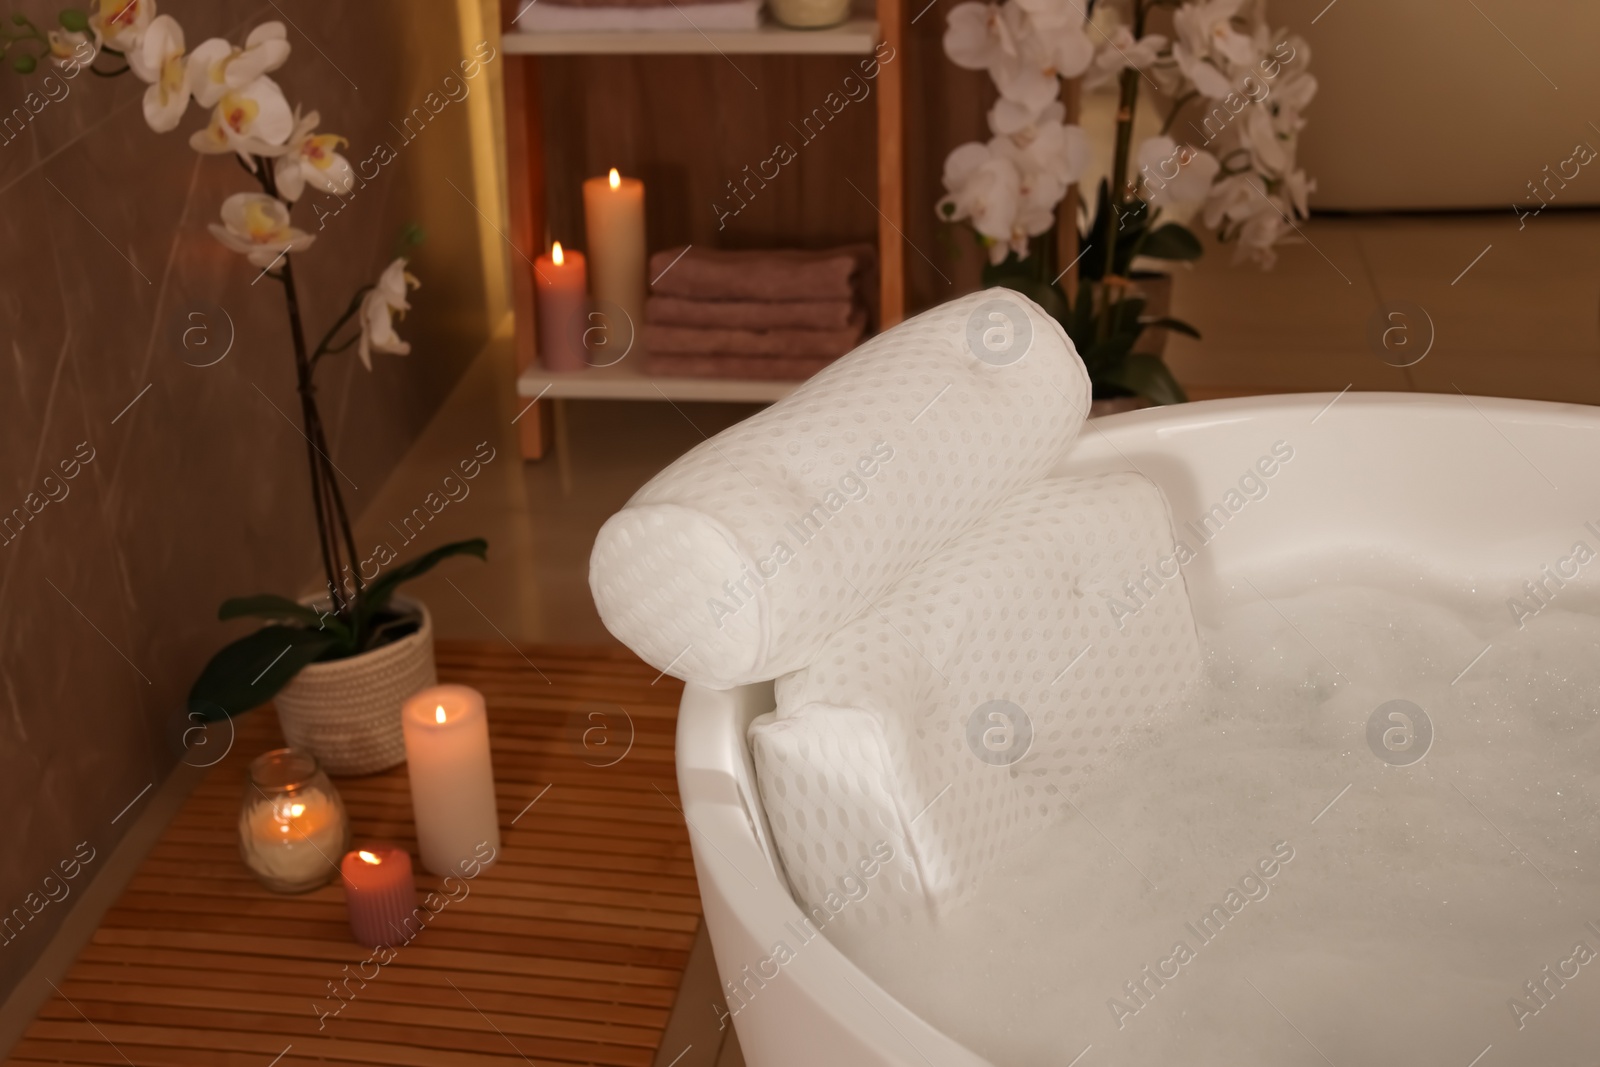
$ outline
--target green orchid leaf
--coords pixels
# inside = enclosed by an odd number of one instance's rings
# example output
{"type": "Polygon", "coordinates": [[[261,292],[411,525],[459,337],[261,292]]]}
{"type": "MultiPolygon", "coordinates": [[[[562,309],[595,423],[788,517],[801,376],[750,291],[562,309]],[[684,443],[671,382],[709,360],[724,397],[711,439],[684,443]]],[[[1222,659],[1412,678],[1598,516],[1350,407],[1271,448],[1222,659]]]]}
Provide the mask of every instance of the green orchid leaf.
{"type": "Polygon", "coordinates": [[[12,60],[12,68],[19,74],[30,74],[37,68],[37,62],[34,56],[24,53],[18,53],[12,60]]]}
{"type": "Polygon", "coordinates": [[[1162,405],[1186,402],[1187,398],[1181,386],[1160,357],[1145,353],[1133,353],[1126,356],[1117,369],[1106,376],[1104,380],[1162,405]]]}
{"type": "Polygon", "coordinates": [[[255,617],[269,619],[292,619],[315,627],[320,617],[317,611],[292,599],[272,594],[262,594],[253,596],[230,598],[221,605],[218,612],[218,618],[223,621],[243,617],[255,617]]]}
{"type": "Polygon", "coordinates": [[[194,684],[189,695],[189,712],[203,722],[234,716],[259,706],[272,698],[304,667],[320,658],[339,642],[332,632],[285,626],[266,626],[226,646],[213,657],[194,684]]]}
{"type": "Polygon", "coordinates": [[[88,32],[89,28],[88,16],[83,11],[72,8],[62,9],[58,16],[60,23],[66,30],[74,32],[88,32]]]}
{"type": "Polygon", "coordinates": [[[357,621],[356,631],[364,632],[368,623],[376,613],[386,608],[397,587],[422,575],[447,558],[459,555],[469,555],[487,561],[487,541],[481,537],[442,545],[417,558],[396,566],[366,587],[361,599],[362,615],[357,621]]]}
{"type": "Polygon", "coordinates": [[[1136,338],[1135,334],[1123,333],[1094,341],[1081,354],[1093,382],[1109,381],[1115,383],[1117,374],[1132,348],[1136,338]]]}
{"type": "Polygon", "coordinates": [[[1203,248],[1199,240],[1190,230],[1178,223],[1168,223],[1154,229],[1145,236],[1142,247],[1138,248],[1139,255],[1156,259],[1172,261],[1191,261],[1200,258],[1203,253],[1203,248]]]}
{"type": "Polygon", "coordinates": [[[1163,328],[1188,336],[1197,340],[1201,339],[1201,334],[1194,326],[1182,320],[1170,317],[1161,316],[1159,317],[1146,317],[1139,320],[1141,326],[1145,328],[1163,328]]]}
{"type": "Polygon", "coordinates": [[[294,621],[307,629],[331,632],[340,644],[347,647],[347,654],[353,654],[352,632],[345,621],[332,612],[323,612],[285,597],[272,594],[262,594],[257,596],[230,598],[219,607],[218,618],[224,621],[245,616],[270,620],[294,621]]]}

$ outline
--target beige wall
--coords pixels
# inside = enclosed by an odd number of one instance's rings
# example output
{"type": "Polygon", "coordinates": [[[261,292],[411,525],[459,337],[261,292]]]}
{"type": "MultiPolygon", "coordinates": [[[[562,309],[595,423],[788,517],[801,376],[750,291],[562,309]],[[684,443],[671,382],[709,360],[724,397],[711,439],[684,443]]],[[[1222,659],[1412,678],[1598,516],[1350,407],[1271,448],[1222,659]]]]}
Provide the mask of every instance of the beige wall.
{"type": "MultiPolygon", "coordinates": [[[[84,840],[104,856],[137,812],[112,820],[180,757],[186,691],[208,654],[240,629],[215,622],[216,605],[226,596],[261,591],[298,592],[315,569],[302,437],[283,415],[296,410],[281,287],[217,244],[205,229],[228,194],[254,187],[230,157],[196,157],[185,138],[204,118],[196,108],[174,134],[154,135],[141,119],[138,82],[83,75],[0,150],[0,349],[8,384],[0,393],[0,512],[8,512],[86,441],[94,460],[0,552],[0,799],[0,914],[9,914],[84,840]],[[217,353],[232,320],[236,338],[229,356],[209,368],[180,342],[192,312],[205,315],[217,353]]],[[[474,171],[468,120],[486,115],[499,62],[473,82],[466,101],[446,107],[408,145],[393,126],[451,71],[474,42],[477,0],[462,10],[436,0],[389,0],[376,19],[319,0],[280,0],[295,53],[277,76],[289,96],[321,111],[325,128],[348,136],[353,161],[387,140],[398,154],[295,261],[313,338],[390,258],[400,226],[416,220],[428,233],[412,264],[423,285],[401,330],[414,346],[408,358],[381,357],[370,375],[350,356],[320,377],[323,408],[351,507],[359,513],[483,342],[502,301],[500,248],[480,245],[482,221],[471,202],[494,192],[474,171]]],[[[220,33],[237,40],[274,8],[240,0],[162,0],[194,43],[220,33]]],[[[66,907],[52,903],[0,952],[0,996],[43,946],[66,907]]],[[[38,81],[0,70],[0,113],[8,113],[38,81]]],[[[56,5],[26,0],[20,7],[45,25],[56,5]]],[[[314,212],[302,201],[296,222],[315,230],[314,212]]]]}
{"type": "MultiPolygon", "coordinates": [[[[1301,160],[1319,182],[1314,209],[1509,209],[1513,202],[1537,206],[1525,183],[1542,180],[1544,165],[1556,168],[1581,140],[1600,150],[1600,113],[1591,106],[1600,94],[1600,67],[1592,54],[1600,32],[1600,5],[1572,0],[1415,0],[1379,4],[1353,0],[1269,0],[1273,24],[1292,26],[1309,40],[1320,93],[1306,113],[1310,124],[1303,138],[1301,160]]],[[[1551,202],[1562,207],[1600,204],[1600,167],[1589,166],[1551,202]]]]}

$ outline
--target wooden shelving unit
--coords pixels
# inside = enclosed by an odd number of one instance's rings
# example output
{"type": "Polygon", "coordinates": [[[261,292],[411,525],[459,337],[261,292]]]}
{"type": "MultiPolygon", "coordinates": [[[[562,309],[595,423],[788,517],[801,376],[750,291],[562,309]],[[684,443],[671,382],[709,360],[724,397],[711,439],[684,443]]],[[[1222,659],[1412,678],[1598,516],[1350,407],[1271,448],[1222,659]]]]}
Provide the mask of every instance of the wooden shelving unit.
{"type": "MultiPolygon", "coordinates": [[[[546,406],[569,399],[771,402],[791,392],[798,382],[653,377],[641,371],[638,360],[584,372],[547,373],[538,362],[533,260],[543,249],[547,212],[546,153],[538,67],[542,57],[632,55],[868,56],[882,43],[902,54],[905,19],[904,0],[876,0],[876,18],[856,18],[826,30],[802,31],[766,23],[756,30],[735,32],[523,33],[510,23],[519,6],[515,1],[502,4],[507,159],[512,271],[519,395],[535,403],[519,419],[524,458],[540,458],[547,452],[553,418],[546,406]]],[[[877,219],[879,329],[892,325],[904,317],[904,62],[884,62],[876,79],[876,188],[873,206],[877,219]]]]}

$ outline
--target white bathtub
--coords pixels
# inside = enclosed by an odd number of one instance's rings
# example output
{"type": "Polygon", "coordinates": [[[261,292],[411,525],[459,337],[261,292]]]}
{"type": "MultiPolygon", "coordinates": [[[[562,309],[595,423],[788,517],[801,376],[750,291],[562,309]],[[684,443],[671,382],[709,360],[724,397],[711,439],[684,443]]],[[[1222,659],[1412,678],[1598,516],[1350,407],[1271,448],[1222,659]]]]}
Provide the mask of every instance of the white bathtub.
{"type": "MultiPolygon", "coordinates": [[[[1600,520],[1600,408],[1456,396],[1323,394],[1198,403],[1115,416],[1090,423],[1057,474],[1136,469],[1162,486],[1178,524],[1206,513],[1278,441],[1294,448],[1294,460],[1271,483],[1272,506],[1247,506],[1184,572],[1197,616],[1215,611],[1231,583],[1247,576],[1264,595],[1299,584],[1332,555],[1399,561],[1417,573],[1502,601],[1568,532],[1600,520]]],[[[899,1003],[820,936],[780,968],[768,963],[774,942],[794,937],[785,927],[802,919],[773,856],[745,743],[747,723],[773,706],[770,683],[721,692],[688,686],[683,697],[677,741],[679,781],[708,928],[723,980],[746,981],[745,1005],[732,1022],[751,1067],[849,1067],[882,1064],[952,1067],[987,1063],[899,1003]]]]}

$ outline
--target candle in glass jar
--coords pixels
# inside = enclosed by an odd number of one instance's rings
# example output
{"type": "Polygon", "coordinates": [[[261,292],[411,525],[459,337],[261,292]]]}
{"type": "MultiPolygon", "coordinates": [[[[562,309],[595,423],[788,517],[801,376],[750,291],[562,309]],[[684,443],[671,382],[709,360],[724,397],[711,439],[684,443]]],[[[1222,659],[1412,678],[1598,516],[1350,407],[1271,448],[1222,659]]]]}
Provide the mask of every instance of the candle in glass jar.
{"type": "Polygon", "coordinates": [[[356,941],[370,949],[406,940],[406,923],[417,907],[416,889],[409,854],[397,848],[374,845],[368,848],[352,851],[343,857],[341,869],[350,926],[356,941]]]}
{"type": "Polygon", "coordinates": [[[639,179],[621,177],[613,167],[607,177],[584,180],[583,189],[588,246],[591,259],[591,291],[601,316],[613,314],[619,308],[630,320],[625,324],[607,324],[613,337],[636,336],[642,328],[646,278],[646,244],[644,186],[639,179]]]}
{"type": "Polygon", "coordinates": [[[307,788],[296,792],[266,797],[248,807],[242,816],[240,828],[241,850],[248,867],[269,884],[291,890],[323,884],[331,878],[335,858],[344,849],[346,828],[344,817],[335,800],[317,788],[307,788]]]}
{"type": "Polygon", "coordinates": [[[535,273],[540,359],[547,371],[565,371],[580,370],[587,366],[582,345],[587,309],[587,271],[585,258],[581,252],[564,250],[559,242],[554,242],[550,252],[537,258],[535,273]]]}
{"type": "Polygon", "coordinates": [[[439,876],[459,872],[462,865],[474,859],[477,848],[485,843],[496,852],[499,847],[498,815],[483,695],[466,686],[444,685],[423,690],[406,701],[402,718],[419,852],[423,867],[439,876]]]}

